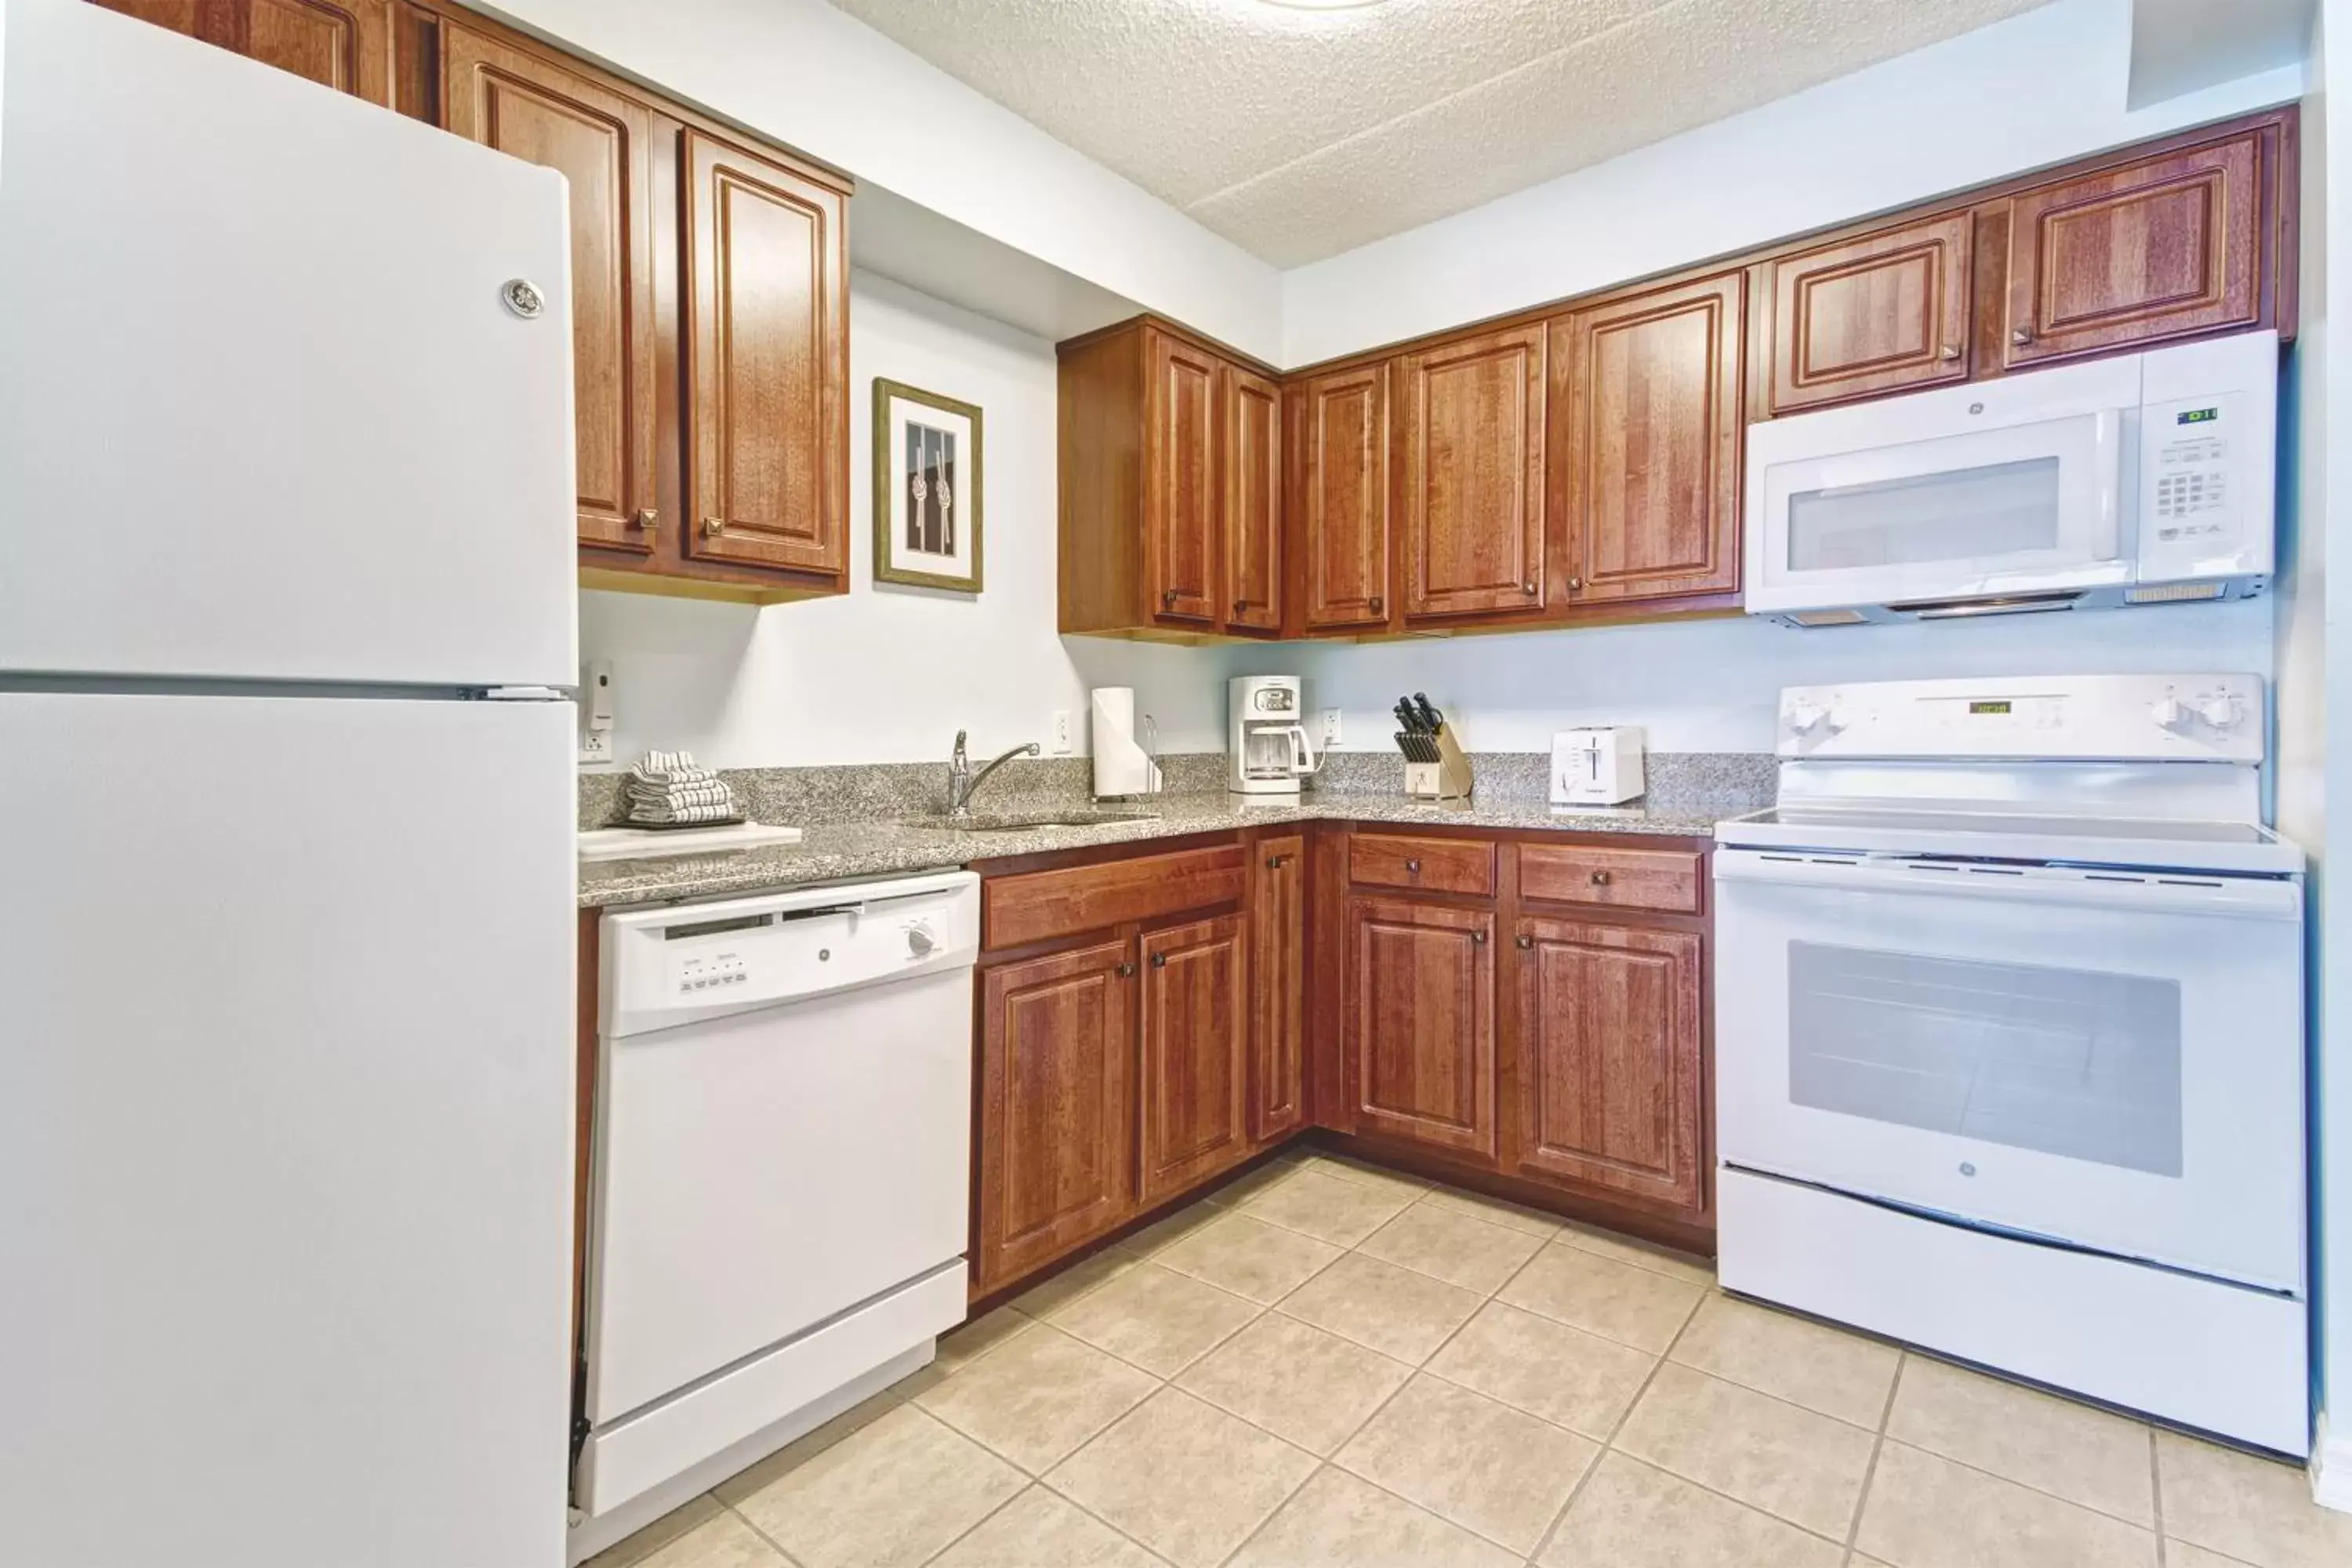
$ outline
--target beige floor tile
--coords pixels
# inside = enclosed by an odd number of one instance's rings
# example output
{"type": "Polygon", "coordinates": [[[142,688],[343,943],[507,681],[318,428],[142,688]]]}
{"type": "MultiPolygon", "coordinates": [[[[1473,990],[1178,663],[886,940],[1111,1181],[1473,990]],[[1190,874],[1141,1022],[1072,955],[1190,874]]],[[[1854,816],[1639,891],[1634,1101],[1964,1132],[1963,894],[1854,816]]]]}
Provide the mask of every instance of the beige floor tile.
{"type": "Polygon", "coordinates": [[[635,1568],[792,1568],[787,1559],[756,1531],[742,1517],[730,1510],[717,1516],[639,1563],[635,1568]]]}
{"type": "Polygon", "coordinates": [[[1528,1207],[1453,1188],[1439,1186],[1431,1188],[1422,1200],[1426,1205],[1468,1215],[1548,1239],[1560,1232],[1563,1224],[1557,1217],[1528,1207]]]}
{"type": "Polygon", "coordinates": [[[1590,1252],[1711,1289],[1715,1282],[1715,1272],[1710,1260],[1595,1227],[1564,1221],[1557,1239],[1590,1252]]]}
{"type": "Polygon", "coordinates": [[[1171,1377],[1224,1341],[1265,1310],[1261,1306],[1191,1277],[1144,1260],[1114,1280],[1055,1310],[1048,1319],[1055,1326],[1160,1377],[1171,1377]]]}
{"type": "Polygon", "coordinates": [[[1706,1299],[1675,1346],[1671,1359],[1815,1411],[1875,1430],[1881,1423],[1902,1356],[1896,1348],[1789,1314],[1718,1295],[1706,1299]]]}
{"type": "Polygon", "coordinates": [[[1302,1169],[1315,1171],[1368,1186],[1415,1198],[1432,1188],[1432,1184],[1419,1177],[1328,1154],[1313,1153],[1301,1162],[1302,1169]]]}
{"type": "Polygon", "coordinates": [[[1481,1304],[1479,1294],[1359,1253],[1340,1258],[1281,1302],[1280,1310],[1383,1353],[1417,1365],[1431,1355],[1481,1304]]]}
{"type": "Polygon", "coordinates": [[[1285,1154],[1203,1195],[1202,1202],[1223,1207],[1238,1206],[1258,1194],[1297,1174],[1304,1164],[1304,1158],[1285,1154]]]}
{"type": "Polygon", "coordinates": [[[1850,1526],[1870,1462],[1874,1439],[1870,1432],[1671,1363],[1661,1367],[1613,1442],[1616,1448],[1819,1533],[1842,1538],[1850,1526]]]}
{"type": "Polygon", "coordinates": [[[2254,1566],[2177,1539],[2168,1538],[2164,1544],[2164,1559],[2167,1568],[2254,1568],[2254,1566]]]}
{"type": "Polygon", "coordinates": [[[960,1325],[939,1341],[933,1366],[942,1373],[952,1371],[971,1362],[1027,1326],[1031,1319],[1010,1305],[998,1307],[982,1317],[960,1325]]]}
{"type": "Polygon", "coordinates": [[[1026,1479],[1009,1465],[912,1405],[903,1405],[738,1504],[739,1511],[803,1568],[888,1568],[922,1563],[1023,1489],[1026,1479]]]}
{"type": "Polygon", "coordinates": [[[1430,1373],[1604,1442],[1629,1408],[1657,1360],[1653,1355],[1500,1302],[1489,1302],[1427,1363],[1430,1373]]]}
{"type": "Polygon", "coordinates": [[[1212,1568],[1239,1546],[1317,1468],[1314,1457],[1173,1387],[1163,1389],[1052,1471],[1048,1484],[1182,1568],[1212,1568]]]}
{"type": "Polygon", "coordinates": [[[724,1505],[710,1493],[703,1493],[586,1561],[581,1568],[637,1568],[662,1550],[724,1514],[724,1505]]]}
{"type": "Polygon", "coordinates": [[[1162,1568],[1162,1560],[1123,1537],[1059,1495],[1041,1486],[1033,1486],[934,1560],[931,1568],[1162,1568]]]}
{"type": "Polygon", "coordinates": [[[1230,1562],[1229,1568],[1517,1568],[1518,1557],[1343,1471],[1327,1467],[1317,1473],[1230,1562]]]}
{"type": "Polygon", "coordinates": [[[1343,1249],[1314,1237],[1265,1223],[1239,1211],[1211,1211],[1220,1217],[1153,1255],[1159,1264],[1267,1305],[1284,1297],[1340,1256],[1343,1249]]]}
{"type": "Polygon", "coordinates": [[[1504,1301],[1654,1353],[1664,1353],[1702,1298],[1702,1288],[1556,1241],[1546,1246],[1498,1294],[1504,1301]]]}
{"type": "Polygon", "coordinates": [[[1597,1445],[1526,1414],[1424,1373],[1417,1376],[1341,1449],[1334,1463],[1522,1556],[1534,1550],[1600,1449],[1597,1445]]]}
{"type": "Polygon", "coordinates": [[[1250,1197],[1241,1206],[1241,1213],[1347,1247],[1361,1241],[1417,1199],[1418,1193],[1369,1185],[1318,1168],[1308,1168],[1250,1197]]]}
{"type": "Polygon", "coordinates": [[[719,1483],[712,1490],[717,1502],[731,1507],[892,1411],[910,1398],[915,1391],[939,1382],[936,1363],[840,1414],[742,1471],[719,1483]]]}
{"type": "Polygon", "coordinates": [[[1914,1355],[1906,1361],[1886,1429],[1889,1436],[1910,1445],[2144,1526],[2155,1526],[2149,1431],[2140,1423],[1930,1359],[1914,1355]]]}
{"type": "Polygon", "coordinates": [[[1032,1319],[1047,1317],[1061,1308],[1105,1286],[1138,1264],[1137,1255],[1116,1248],[1105,1248],[1066,1268],[1015,1298],[1011,1304],[1013,1309],[1032,1319]]]}
{"type": "Polygon", "coordinates": [[[1150,1394],[1157,1380],[1047,1324],[1038,1324],[1024,1331],[947,1382],[917,1396],[915,1404],[1033,1474],[1043,1472],[1150,1394]]]}
{"type": "Polygon", "coordinates": [[[1199,1201],[1176,1211],[1114,1243],[1108,1250],[1120,1251],[1135,1257],[1155,1256],[1213,1223],[1229,1211],[1214,1202],[1199,1201]]]}
{"type": "Polygon", "coordinates": [[[2153,1532],[1889,1439],[1881,1448],[1856,1540],[1857,1548],[1900,1568],[2155,1568],[2157,1542],[2153,1532]]]}
{"type": "Polygon", "coordinates": [[[1187,1370],[1176,1380],[1177,1385],[1315,1454],[1328,1457],[1412,1374],[1406,1364],[1278,1312],[1263,1316],[1187,1370]]]}
{"type": "Polygon", "coordinates": [[[2262,1568],[2341,1568],[2352,1560],[2352,1515],[2322,1509],[2313,1502],[2306,1475],[2294,1468],[2161,1431],[2158,1436],[2161,1507],[2166,1533],[2262,1568]]]}
{"type": "Polygon", "coordinates": [[[1541,1237],[1424,1201],[1412,1205],[1360,1243],[1357,1250],[1486,1295],[1499,1289],[1542,1244],[1541,1237]]]}
{"type": "Polygon", "coordinates": [[[1613,1451],[1603,1457],[1537,1560],[1547,1568],[1843,1568],[1845,1547],[1613,1451]]]}

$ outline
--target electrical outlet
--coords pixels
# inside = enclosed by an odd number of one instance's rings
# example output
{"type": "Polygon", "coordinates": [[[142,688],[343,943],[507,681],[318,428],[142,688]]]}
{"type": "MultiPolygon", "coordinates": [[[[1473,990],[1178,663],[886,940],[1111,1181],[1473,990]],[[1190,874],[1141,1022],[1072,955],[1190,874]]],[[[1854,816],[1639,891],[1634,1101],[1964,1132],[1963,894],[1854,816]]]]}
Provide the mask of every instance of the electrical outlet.
{"type": "Polygon", "coordinates": [[[613,761],[612,733],[609,730],[593,729],[583,731],[579,739],[578,760],[581,763],[604,763],[613,761]]]}
{"type": "Polygon", "coordinates": [[[1342,710],[1336,708],[1328,708],[1321,710],[1321,725],[1322,745],[1327,749],[1340,746],[1342,742],[1342,710]]]}
{"type": "Polygon", "coordinates": [[[1069,754],[1073,749],[1071,710],[1058,709],[1052,713],[1052,730],[1051,751],[1055,754],[1069,754]]]}

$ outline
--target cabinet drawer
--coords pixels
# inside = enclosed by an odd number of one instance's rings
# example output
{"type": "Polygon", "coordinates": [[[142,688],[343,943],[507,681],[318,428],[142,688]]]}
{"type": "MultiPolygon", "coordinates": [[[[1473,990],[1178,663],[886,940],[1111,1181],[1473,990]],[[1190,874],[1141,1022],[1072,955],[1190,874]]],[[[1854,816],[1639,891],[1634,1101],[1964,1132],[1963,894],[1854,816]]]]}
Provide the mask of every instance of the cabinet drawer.
{"type": "Polygon", "coordinates": [[[989,879],[982,883],[983,947],[1000,949],[1053,938],[1084,933],[1241,900],[1246,858],[1241,845],[1230,846],[1144,856],[1098,864],[989,879]]]}
{"type": "Polygon", "coordinates": [[[1581,846],[1528,846],[1519,847],[1520,891],[1525,899],[1611,906],[1690,914],[1699,912],[1703,872],[1699,854],[1682,850],[1605,848],[1581,846]]]}
{"type": "Polygon", "coordinates": [[[1349,852],[1349,879],[1355,884],[1491,897],[1496,888],[1495,847],[1482,841],[1360,834],[1351,837],[1349,852]]]}

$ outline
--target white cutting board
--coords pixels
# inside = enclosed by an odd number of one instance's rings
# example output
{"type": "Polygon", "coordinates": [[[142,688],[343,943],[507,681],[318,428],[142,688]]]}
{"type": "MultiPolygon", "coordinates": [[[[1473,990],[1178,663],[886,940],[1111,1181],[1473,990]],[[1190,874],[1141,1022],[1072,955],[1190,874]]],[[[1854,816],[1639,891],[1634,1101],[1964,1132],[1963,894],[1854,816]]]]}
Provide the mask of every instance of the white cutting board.
{"type": "Polygon", "coordinates": [[[583,831],[577,835],[578,858],[583,862],[671,857],[799,843],[803,837],[802,828],[747,823],[702,828],[660,830],[624,827],[583,831]]]}

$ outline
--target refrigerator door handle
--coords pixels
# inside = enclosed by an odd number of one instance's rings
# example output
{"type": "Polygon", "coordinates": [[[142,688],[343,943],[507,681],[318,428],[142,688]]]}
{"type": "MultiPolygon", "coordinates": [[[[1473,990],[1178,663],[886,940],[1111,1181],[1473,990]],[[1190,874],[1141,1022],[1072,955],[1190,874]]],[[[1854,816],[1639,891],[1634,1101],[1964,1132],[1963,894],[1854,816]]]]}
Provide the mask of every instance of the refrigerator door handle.
{"type": "Polygon", "coordinates": [[[560,701],[575,700],[576,691],[545,686],[505,686],[487,689],[482,694],[484,700],[494,701],[560,701]]]}

